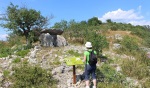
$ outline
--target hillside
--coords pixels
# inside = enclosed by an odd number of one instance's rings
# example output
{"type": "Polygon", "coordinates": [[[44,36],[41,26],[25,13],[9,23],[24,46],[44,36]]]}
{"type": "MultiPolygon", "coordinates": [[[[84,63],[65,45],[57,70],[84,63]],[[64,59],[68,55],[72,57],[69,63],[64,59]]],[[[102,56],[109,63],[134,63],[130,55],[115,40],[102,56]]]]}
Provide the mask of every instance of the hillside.
{"type": "MultiPolygon", "coordinates": [[[[73,43],[69,43],[69,45],[68,46],[60,47],[42,47],[37,43],[36,43],[34,48],[30,49],[30,52],[24,57],[22,57],[14,55],[8,56],[10,57],[1,58],[0,75],[0,77],[1,87],[5,87],[8,88],[13,83],[8,78],[5,72],[9,72],[10,77],[13,72],[12,70],[11,72],[13,66],[18,64],[18,65],[26,61],[33,66],[38,65],[44,69],[51,69],[51,73],[53,78],[57,80],[56,84],[58,88],[84,88],[85,86],[84,80],[82,80],[78,77],[83,74],[84,70],[84,65],[80,65],[76,66],[77,83],[73,85],[73,77],[72,70],[73,70],[72,66],[67,66],[65,60],[64,62],[64,58],[66,58],[70,56],[77,56],[81,57],[82,60],[83,58],[83,52],[85,51],[85,47],[84,44],[73,43]],[[16,58],[20,58],[21,60],[22,61],[14,62],[16,58]]],[[[149,71],[144,71],[144,72],[148,73],[148,74],[142,74],[144,73],[135,74],[138,72],[142,72],[139,70],[144,68],[148,70],[150,68],[148,67],[143,67],[143,62],[140,61],[136,56],[132,55],[120,54],[115,51],[121,46],[116,46],[116,43],[119,44],[115,41],[119,40],[119,41],[123,39],[123,36],[128,36],[133,37],[141,41],[141,39],[140,38],[136,36],[131,34],[130,31],[108,31],[106,34],[107,39],[109,42],[109,49],[104,49],[102,54],[107,60],[103,62],[102,63],[99,57],[99,61],[97,65],[98,85],[100,87],[104,86],[108,88],[114,88],[115,85],[117,87],[115,88],[126,87],[132,87],[132,88],[136,87],[140,88],[140,86],[147,86],[150,84],[147,84],[149,79],[145,79],[145,77],[148,77],[149,71]],[[110,86],[105,86],[105,81],[108,82],[113,82],[116,84],[110,84],[110,86]],[[123,85],[117,84],[117,82],[120,82],[123,81],[123,85]],[[137,72],[133,72],[135,71],[133,69],[137,70],[137,72]],[[136,63],[137,59],[138,61],[137,65],[136,63]],[[139,65],[138,66],[138,67],[135,66],[139,65]],[[126,71],[129,70],[131,71],[126,71]]]]}

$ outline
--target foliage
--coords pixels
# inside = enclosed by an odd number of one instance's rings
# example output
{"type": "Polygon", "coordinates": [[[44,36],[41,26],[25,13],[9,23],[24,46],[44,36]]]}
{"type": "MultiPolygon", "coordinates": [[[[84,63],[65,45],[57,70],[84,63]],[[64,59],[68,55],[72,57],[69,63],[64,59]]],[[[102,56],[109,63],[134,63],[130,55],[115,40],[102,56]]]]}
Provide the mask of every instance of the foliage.
{"type": "Polygon", "coordinates": [[[143,64],[140,63],[140,62],[129,60],[125,60],[127,61],[124,61],[122,65],[121,64],[123,72],[126,76],[133,77],[134,77],[140,80],[148,76],[149,74],[148,68],[143,64]]]}
{"type": "Polygon", "coordinates": [[[84,42],[85,35],[86,33],[87,25],[86,24],[82,24],[78,23],[73,20],[69,21],[71,22],[68,22],[67,26],[68,24],[68,26],[66,30],[64,30],[64,34],[63,34],[65,38],[66,36],[66,39],[71,41],[72,42],[80,43],[83,44],[84,42]]]}
{"type": "Polygon", "coordinates": [[[6,47],[7,48],[1,48],[0,53],[0,57],[6,57],[12,53],[10,48],[6,47]]]}
{"type": "Polygon", "coordinates": [[[22,50],[17,52],[16,55],[23,57],[29,53],[27,52],[31,51],[28,49],[26,50],[22,50]]]}
{"type": "Polygon", "coordinates": [[[112,23],[112,20],[111,19],[107,19],[106,22],[108,23],[112,23]]]}
{"type": "Polygon", "coordinates": [[[116,31],[119,29],[115,26],[117,25],[112,25],[111,28],[111,30],[116,31]]]}
{"type": "Polygon", "coordinates": [[[0,57],[7,57],[8,55],[12,55],[13,53],[13,52],[17,51],[17,53],[16,54],[22,57],[24,57],[29,51],[29,49],[33,46],[27,45],[29,46],[23,46],[21,43],[17,44],[16,42],[16,48],[14,45],[12,50],[11,48],[12,46],[12,43],[7,44],[7,42],[0,42],[0,57]],[[20,45],[19,46],[19,44],[20,44],[20,45]],[[18,46],[17,47],[17,45],[18,45],[18,46]]]}
{"type": "Polygon", "coordinates": [[[7,56],[12,54],[12,50],[11,50],[9,45],[6,44],[6,42],[1,41],[3,42],[0,41],[0,57],[7,57],[7,56]]]}
{"type": "Polygon", "coordinates": [[[61,63],[61,62],[57,60],[58,61],[55,61],[51,64],[56,65],[60,65],[61,63]]]}
{"type": "Polygon", "coordinates": [[[70,22],[63,21],[57,24],[58,25],[60,25],[68,29],[65,30],[65,32],[64,36],[74,42],[78,42],[82,44],[83,44],[87,41],[88,41],[92,42],[94,47],[93,48],[97,51],[98,55],[101,53],[102,53],[102,49],[107,48],[108,48],[108,44],[109,45],[106,39],[106,37],[101,34],[97,33],[97,30],[98,32],[101,26],[99,25],[103,23],[95,17],[92,18],[88,20],[88,22],[85,21],[77,22],[75,20],[71,20],[70,22]],[[66,24],[63,26],[62,23],[66,24]]]}
{"type": "Polygon", "coordinates": [[[117,50],[118,53],[124,53],[128,55],[135,55],[136,52],[134,51],[139,51],[139,48],[137,39],[132,37],[126,36],[124,36],[122,41],[120,42],[121,44],[121,48],[118,49],[120,50],[117,50]],[[120,51],[121,51],[122,52],[120,52],[120,51]]]}
{"type": "Polygon", "coordinates": [[[115,69],[111,66],[108,64],[107,63],[103,64],[100,68],[97,69],[96,74],[98,74],[97,77],[98,82],[99,81],[97,85],[98,88],[123,88],[124,87],[126,82],[125,81],[125,76],[124,75],[120,73],[115,71],[115,69]]]}
{"type": "Polygon", "coordinates": [[[66,30],[68,27],[68,22],[65,20],[61,20],[61,22],[56,22],[53,27],[54,28],[60,28],[64,30],[66,30]]]}
{"type": "Polygon", "coordinates": [[[143,88],[149,88],[150,86],[150,77],[148,78],[147,78],[145,82],[141,85],[143,85],[143,88]]]}
{"type": "Polygon", "coordinates": [[[5,78],[9,76],[10,72],[9,70],[4,70],[3,73],[5,78]]]}
{"type": "Polygon", "coordinates": [[[13,63],[17,63],[21,62],[21,58],[17,58],[12,61],[13,63]]]}
{"type": "Polygon", "coordinates": [[[97,86],[97,88],[126,88],[122,86],[124,85],[117,83],[98,83],[97,86]]]}
{"type": "Polygon", "coordinates": [[[30,42],[37,42],[39,39],[39,37],[41,33],[40,33],[42,29],[37,27],[35,27],[31,30],[30,37],[31,35],[30,39],[33,40],[30,42]]]}
{"type": "Polygon", "coordinates": [[[91,26],[97,26],[103,23],[101,22],[103,21],[98,20],[98,18],[96,17],[94,17],[88,20],[88,25],[91,26]]]}
{"type": "Polygon", "coordinates": [[[149,48],[150,48],[150,39],[149,38],[150,36],[143,39],[146,40],[142,42],[143,45],[149,48]]]}
{"type": "Polygon", "coordinates": [[[82,55],[77,52],[79,51],[69,50],[68,53],[76,57],[78,57],[82,55]]]}
{"type": "Polygon", "coordinates": [[[24,35],[26,39],[27,43],[27,45],[31,42],[29,41],[28,40],[30,36],[29,34],[32,28],[37,27],[41,28],[45,26],[47,24],[48,20],[47,18],[42,16],[40,12],[33,9],[28,9],[25,7],[18,8],[20,7],[16,5],[13,5],[12,3],[7,7],[6,14],[7,12],[7,17],[6,15],[3,19],[4,22],[5,20],[4,24],[0,24],[2,25],[2,27],[10,29],[14,33],[21,35],[24,35]]]}
{"type": "Polygon", "coordinates": [[[23,65],[16,67],[13,68],[14,72],[11,78],[14,84],[13,84],[12,88],[56,88],[56,80],[53,78],[51,73],[46,70],[41,68],[42,67],[37,66],[23,65]]]}
{"type": "Polygon", "coordinates": [[[86,41],[88,41],[92,42],[93,49],[96,50],[98,55],[102,54],[102,49],[105,48],[110,48],[108,46],[109,44],[106,39],[106,37],[100,34],[95,33],[97,32],[90,31],[92,32],[89,31],[86,35],[86,41]]]}
{"type": "MultiPolygon", "coordinates": [[[[111,19],[106,20],[107,22],[108,23],[103,23],[96,17],[94,17],[89,19],[86,21],[76,22],[75,20],[71,20],[68,22],[65,20],[61,20],[61,22],[56,22],[52,28],[59,28],[63,29],[64,33],[62,34],[68,39],[70,39],[74,43],[78,43],[83,44],[87,41],[88,41],[92,42],[93,48],[97,51],[98,55],[102,54],[102,52],[104,48],[108,48],[109,43],[107,42],[105,34],[109,32],[106,32],[110,29],[114,31],[131,31],[131,35],[132,36],[126,36],[121,40],[116,42],[121,44],[121,48],[116,51],[118,52],[116,53],[129,55],[134,58],[124,59],[121,65],[122,69],[122,74],[118,72],[116,72],[114,68],[110,65],[108,65],[115,61],[109,59],[105,57],[100,57],[108,59],[107,63],[102,64],[101,68],[98,68],[96,73],[98,74],[97,77],[100,82],[98,85],[99,88],[122,88],[126,87],[126,84],[124,84],[125,80],[124,76],[132,77],[139,80],[139,81],[142,80],[141,84],[145,88],[149,87],[150,78],[150,72],[149,70],[150,62],[149,58],[146,57],[145,52],[146,51],[141,51],[139,48],[139,44],[144,47],[149,48],[150,46],[150,30],[149,26],[144,27],[140,26],[134,26],[130,24],[112,22],[111,19]],[[143,40],[143,42],[139,42],[135,37],[130,37],[135,36],[143,40]]],[[[17,55],[24,57],[29,51],[29,49],[33,46],[28,46],[26,47],[22,46],[23,40],[21,36],[25,35],[26,39],[31,43],[37,41],[40,34],[40,31],[45,27],[48,20],[48,19],[42,16],[40,12],[33,9],[28,9],[24,7],[19,8],[16,4],[16,6],[11,3],[8,7],[6,12],[7,14],[6,18],[3,18],[5,24],[1,24],[2,27],[7,28],[8,28],[13,31],[13,32],[9,34],[8,41],[10,45],[3,46],[6,44],[2,42],[0,42],[0,57],[5,57],[12,54],[13,51],[17,51],[17,55]],[[16,45],[18,46],[15,50],[11,50],[10,47],[16,45]]],[[[27,66],[28,63],[27,60],[24,60],[23,63],[26,64],[19,67],[15,67],[14,69],[15,73],[14,73],[12,78],[15,84],[12,86],[15,88],[20,88],[24,87],[31,88],[46,88],[51,86],[52,88],[57,87],[53,84],[56,82],[49,73],[45,70],[37,66],[38,67],[31,66],[27,66]]],[[[70,50],[66,53],[77,57],[82,55],[77,52],[79,51],[70,50]]],[[[13,60],[13,63],[18,63],[22,59],[18,58],[17,58],[13,60]]],[[[10,72],[6,70],[2,73],[7,77],[10,72]]],[[[56,60],[51,64],[58,65],[61,63],[57,60],[56,60]]],[[[84,68],[82,67],[77,66],[82,69],[84,68]]]]}
{"type": "Polygon", "coordinates": [[[103,64],[101,68],[100,69],[100,70],[104,76],[105,78],[104,77],[104,82],[108,83],[106,82],[110,83],[113,82],[120,83],[124,81],[124,76],[121,74],[116,72],[116,71],[113,67],[108,64],[103,64]]]}
{"type": "Polygon", "coordinates": [[[140,51],[136,53],[135,57],[136,59],[135,60],[129,59],[124,60],[121,66],[122,68],[123,73],[128,76],[136,78],[140,80],[146,78],[150,76],[150,72],[148,66],[150,65],[150,61],[146,56],[143,51],[140,51]]]}
{"type": "Polygon", "coordinates": [[[24,39],[20,36],[19,36],[13,33],[9,33],[7,39],[8,43],[9,41],[10,46],[19,45],[20,45],[25,42],[23,41],[24,39]]]}

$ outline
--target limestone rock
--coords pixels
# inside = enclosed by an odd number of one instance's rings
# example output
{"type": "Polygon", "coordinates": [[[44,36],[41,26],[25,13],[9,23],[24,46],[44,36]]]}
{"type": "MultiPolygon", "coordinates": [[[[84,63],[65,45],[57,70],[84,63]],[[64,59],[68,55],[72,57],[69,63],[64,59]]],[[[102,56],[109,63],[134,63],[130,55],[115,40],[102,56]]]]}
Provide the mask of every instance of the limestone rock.
{"type": "Polygon", "coordinates": [[[56,29],[52,28],[54,29],[46,29],[41,31],[41,33],[49,33],[51,35],[60,35],[64,32],[63,31],[62,29],[56,29]]]}
{"type": "Polygon", "coordinates": [[[66,46],[67,45],[67,41],[66,40],[63,36],[59,35],[51,35],[48,33],[44,34],[46,33],[42,33],[39,38],[41,46],[45,46],[54,47],[66,46]]]}

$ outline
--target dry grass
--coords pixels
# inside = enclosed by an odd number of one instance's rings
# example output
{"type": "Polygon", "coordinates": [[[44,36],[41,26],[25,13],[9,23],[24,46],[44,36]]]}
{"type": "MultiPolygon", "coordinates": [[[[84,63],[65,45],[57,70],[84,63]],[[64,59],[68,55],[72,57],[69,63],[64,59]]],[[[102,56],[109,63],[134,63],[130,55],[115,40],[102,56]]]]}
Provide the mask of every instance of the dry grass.
{"type": "Polygon", "coordinates": [[[142,39],[137,36],[132,34],[131,31],[114,31],[108,30],[110,31],[107,31],[105,35],[106,35],[108,42],[109,40],[110,46],[111,47],[114,45],[111,45],[117,41],[117,39],[115,39],[115,35],[118,35],[116,34],[121,35],[122,39],[125,35],[126,36],[132,37],[138,40],[139,42],[139,46],[142,41],[142,39]]]}

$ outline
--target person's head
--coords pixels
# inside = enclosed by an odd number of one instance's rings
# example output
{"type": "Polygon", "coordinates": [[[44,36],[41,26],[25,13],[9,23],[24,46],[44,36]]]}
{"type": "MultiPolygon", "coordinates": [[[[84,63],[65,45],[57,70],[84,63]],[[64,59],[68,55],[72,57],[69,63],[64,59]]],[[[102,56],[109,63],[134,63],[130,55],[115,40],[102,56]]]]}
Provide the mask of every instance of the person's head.
{"type": "Polygon", "coordinates": [[[91,42],[86,42],[85,47],[88,49],[92,49],[92,45],[91,42]]]}

